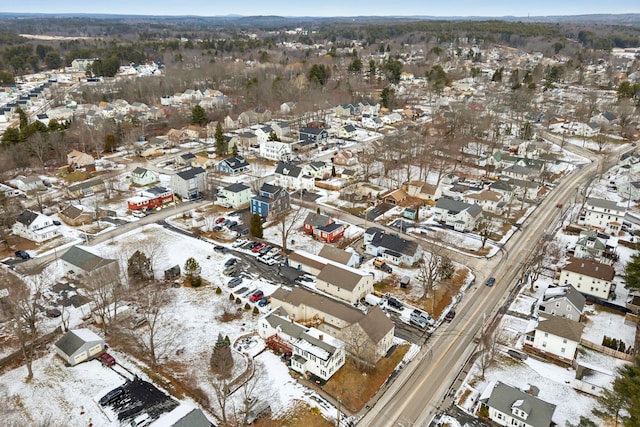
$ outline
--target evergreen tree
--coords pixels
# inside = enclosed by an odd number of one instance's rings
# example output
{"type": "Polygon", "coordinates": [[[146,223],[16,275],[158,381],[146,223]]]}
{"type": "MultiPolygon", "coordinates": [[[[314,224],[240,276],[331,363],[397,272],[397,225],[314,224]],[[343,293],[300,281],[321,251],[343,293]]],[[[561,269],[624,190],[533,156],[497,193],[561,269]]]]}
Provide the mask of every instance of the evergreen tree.
{"type": "Polygon", "coordinates": [[[142,251],[136,250],[133,255],[129,258],[128,262],[128,266],[127,273],[129,278],[137,280],[147,281],[153,278],[153,270],[151,266],[151,261],[142,251]]]}
{"type": "Polygon", "coordinates": [[[216,375],[223,378],[229,378],[232,373],[234,363],[230,346],[219,332],[210,361],[211,371],[216,375]]]}
{"type": "Polygon", "coordinates": [[[624,277],[625,283],[625,287],[630,291],[636,291],[640,290],[640,252],[636,251],[631,257],[629,262],[626,264],[624,277]]]}
{"type": "Polygon", "coordinates": [[[263,236],[263,227],[261,215],[256,214],[251,215],[250,228],[251,235],[257,238],[262,238],[263,236]]]}
{"type": "Polygon", "coordinates": [[[192,109],[191,114],[191,124],[201,125],[199,126],[205,125],[208,121],[206,112],[203,107],[199,105],[195,105],[192,109]]]}
{"type": "Polygon", "coordinates": [[[395,90],[387,85],[382,91],[380,97],[380,101],[382,106],[386,108],[391,109],[395,106],[395,90]]]}
{"type": "Polygon", "coordinates": [[[214,133],[215,147],[216,155],[221,156],[225,155],[228,151],[228,149],[225,136],[223,132],[222,126],[219,121],[216,126],[215,135],[214,133]]]}
{"type": "Polygon", "coordinates": [[[597,416],[604,419],[612,419],[616,427],[621,420],[624,427],[635,427],[640,425],[640,356],[637,356],[634,365],[625,365],[617,370],[617,375],[610,389],[604,389],[602,393],[598,398],[599,407],[592,411],[597,416]]]}
{"type": "Polygon", "coordinates": [[[199,278],[201,271],[201,267],[197,261],[192,257],[191,257],[186,260],[184,267],[185,276],[191,281],[195,279],[199,278]]]}

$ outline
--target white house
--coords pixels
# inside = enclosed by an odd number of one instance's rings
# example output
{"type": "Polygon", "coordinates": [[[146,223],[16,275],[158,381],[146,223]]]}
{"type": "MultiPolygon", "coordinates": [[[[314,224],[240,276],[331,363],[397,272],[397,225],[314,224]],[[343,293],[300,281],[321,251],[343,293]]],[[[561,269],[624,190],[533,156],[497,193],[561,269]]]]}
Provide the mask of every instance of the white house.
{"type": "Polygon", "coordinates": [[[339,127],[338,130],[337,137],[343,139],[352,139],[356,136],[357,132],[357,131],[356,127],[352,124],[346,124],[339,127]]]}
{"type": "Polygon", "coordinates": [[[331,168],[329,164],[321,161],[315,161],[308,164],[302,165],[303,173],[306,174],[311,175],[314,179],[318,180],[325,179],[331,172],[331,168]]]}
{"type": "Polygon", "coordinates": [[[608,236],[598,234],[598,232],[594,230],[585,230],[580,233],[580,236],[575,245],[574,252],[574,257],[582,259],[587,258],[595,258],[602,262],[611,263],[606,261],[616,259],[617,238],[608,238],[608,236]]]}
{"type": "Polygon", "coordinates": [[[59,226],[55,225],[52,219],[46,215],[29,210],[24,210],[18,217],[12,228],[13,234],[38,243],[46,241],[56,237],[60,234],[59,226]]]}
{"type": "Polygon", "coordinates": [[[464,198],[464,202],[472,205],[476,204],[480,205],[483,211],[501,215],[506,205],[506,202],[502,193],[488,189],[473,193],[465,194],[464,198]]]}
{"type": "Polygon", "coordinates": [[[373,292],[374,275],[345,266],[341,266],[329,263],[320,272],[317,277],[316,288],[321,291],[352,304],[356,303],[368,294],[373,292]]]}
{"type": "Polygon", "coordinates": [[[394,234],[389,234],[378,228],[374,227],[370,227],[365,232],[364,236],[365,252],[373,256],[380,257],[393,264],[410,266],[417,262],[422,256],[422,248],[414,241],[404,239],[394,234]]]}
{"type": "Polygon", "coordinates": [[[561,270],[558,282],[560,286],[572,285],[581,293],[602,299],[607,300],[615,289],[613,282],[615,275],[615,270],[612,266],[590,259],[583,259],[569,258],[568,262],[561,270]]]}
{"type": "Polygon", "coordinates": [[[525,348],[531,349],[548,357],[552,357],[557,360],[565,363],[570,364],[574,361],[584,326],[579,322],[562,317],[556,316],[545,316],[541,315],[537,326],[534,331],[528,333],[525,337],[525,348]]]}
{"type": "Polygon", "coordinates": [[[313,375],[325,380],[329,379],[344,365],[345,357],[345,344],[340,340],[317,329],[306,327],[278,314],[280,310],[276,309],[259,319],[258,325],[258,334],[265,340],[267,345],[281,352],[288,353],[291,357],[290,368],[304,375],[313,375]]]}
{"type": "Polygon", "coordinates": [[[612,201],[596,198],[589,198],[585,204],[584,211],[584,216],[580,216],[578,223],[584,225],[601,230],[610,235],[617,235],[621,232],[622,223],[626,214],[626,208],[618,205],[612,201]]]}
{"type": "Polygon", "coordinates": [[[313,176],[309,174],[308,170],[284,161],[279,161],[276,167],[274,174],[274,184],[284,188],[296,190],[312,190],[316,184],[313,176]]]}
{"type": "Polygon", "coordinates": [[[250,187],[242,183],[236,183],[225,187],[219,191],[218,197],[215,203],[223,206],[236,209],[244,205],[248,205],[253,194],[250,187]]]}
{"type": "Polygon", "coordinates": [[[136,167],[131,174],[131,181],[135,184],[141,186],[145,186],[159,181],[158,174],[151,170],[144,168],[140,167],[136,167]]]}
{"type": "Polygon", "coordinates": [[[538,389],[532,386],[528,391],[523,391],[498,381],[489,383],[478,400],[482,406],[488,409],[489,418],[494,422],[501,426],[534,427],[549,427],[555,424],[552,420],[556,405],[547,402],[537,397],[538,389]]]}
{"type": "Polygon", "coordinates": [[[110,275],[115,276],[113,280],[117,280],[117,276],[119,268],[117,261],[114,259],[106,259],[92,253],[78,246],[71,246],[59,259],[65,274],[78,276],[83,275],[88,276],[97,275],[101,275],[105,276],[110,275]]]}
{"type": "Polygon", "coordinates": [[[259,151],[260,156],[266,159],[277,161],[290,161],[293,156],[294,148],[298,142],[282,141],[267,141],[260,144],[259,151]]]}
{"type": "Polygon", "coordinates": [[[439,184],[432,184],[422,181],[410,181],[403,184],[402,188],[410,197],[417,198],[423,200],[427,200],[434,201],[438,199],[442,196],[442,190],[439,184]]]}
{"type": "Polygon", "coordinates": [[[356,267],[360,262],[361,258],[359,254],[354,251],[350,251],[344,250],[328,244],[324,244],[317,256],[325,258],[330,261],[345,265],[349,267],[356,267]]]}
{"type": "Polygon", "coordinates": [[[614,372],[599,366],[593,365],[583,361],[578,361],[575,373],[575,377],[572,383],[573,388],[585,393],[586,393],[596,396],[600,396],[605,389],[610,389],[615,378],[614,372]]]}
{"type": "Polygon", "coordinates": [[[436,203],[434,210],[434,219],[437,221],[452,227],[457,231],[473,231],[478,223],[482,218],[482,208],[477,204],[470,204],[452,199],[447,197],[441,197],[436,203]]]}
{"type": "Polygon", "coordinates": [[[105,343],[102,338],[89,329],[78,329],[66,332],[61,338],[57,340],[54,346],[56,352],[68,365],[73,366],[98,355],[104,351],[105,347],[105,343]]]}

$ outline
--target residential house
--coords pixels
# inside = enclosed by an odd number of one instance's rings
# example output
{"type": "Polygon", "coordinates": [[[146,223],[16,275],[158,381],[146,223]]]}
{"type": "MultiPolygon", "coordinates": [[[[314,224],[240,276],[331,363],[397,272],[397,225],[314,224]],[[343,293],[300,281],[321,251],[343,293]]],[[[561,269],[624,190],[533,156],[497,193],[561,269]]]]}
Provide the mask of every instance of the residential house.
{"type": "Polygon", "coordinates": [[[238,117],[238,123],[240,126],[244,126],[246,127],[254,125],[258,123],[259,123],[258,114],[254,111],[249,110],[242,112],[238,117]]]}
{"type": "Polygon", "coordinates": [[[551,427],[557,425],[552,420],[556,405],[547,402],[537,397],[538,389],[532,386],[529,391],[524,391],[497,381],[489,383],[479,399],[480,404],[488,410],[488,416],[490,420],[501,426],[534,427],[551,427]]]}
{"type": "Polygon", "coordinates": [[[563,363],[571,365],[575,359],[582,334],[584,326],[577,321],[558,316],[545,316],[541,314],[537,325],[533,331],[528,333],[525,336],[524,348],[551,358],[563,363]]]}
{"type": "Polygon", "coordinates": [[[33,176],[35,175],[25,177],[25,176],[20,175],[8,182],[20,190],[26,193],[34,191],[41,189],[45,187],[43,180],[38,176],[33,176]]]}
{"type": "Polygon", "coordinates": [[[9,197],[14,197],[19,195],[23,193],[21,191],[16,189],[0,183],[0,196],[9,197]]]}
{"type": "Polygon", "coordinates": [[[529,180],[509,179],[508,184],[510,184],[513,191],[514,196],[519,199],[523,199],[535,201],[539,199],[544,193],[545,187],[534,181],[529,180]]]}
{"type": "Polygon", "coordinates": [[[483,211],[493,213],[501,216],[506,205],[503,195],[499,192],[488,189],[475,193],[464,194],[464,202],[470,204],[476,204],[481,206],[483,211]]]}
{"type": "Polygon", "coordinates": [[[578,223],[590,227],[603,231],[605,233],[615,236],[621,233],[622,223],[626,214],[626,208],[619,205],[615,202],[603,199],[595,198],[588,198],[584,207],[584,216],[580,216],[578,223]]]}
{"type": "Polygon", "coordinates": [[[146,186],[158,182],[159,178],[157,173],[151,170],[141,167],[136,167],[131,173],[131,180],[133,184],[140,186],[146,186]]]}
{"type": "Polygon", "coordinates": [[[397,189],[391,191],[386,194],[382,195],[383,202],[396,206],[407,200],[407,195],[405,191],[401,189],[397,189]]]}
{"type": "Polygon", "coordinates": [[[595,396],[600,396],[604,390],[610,390],[615,379],[615,373],[610,370],[582,361],[578,361],[575,371],[575,377],[572,383],[572,387],[577,390],[595,396]]]}
{"type": "Polygon", "coordinates": [[[221,161],[216,165],[216,169],[228,175],[235,176],[250,171],[250,164],[246,161],[244,157],[239,155],[237,156],[228,158],[221,161]]]}
{"type": "Polygon", "coordinates": [[[192,162],[196,159],[196,155],[190,152],[186,153],[184,153],[177,156],[175,161],[177,165],[182,166],[191,166],[192,162]]]}
{"type": "Polygon", "coordinates": [[[273,128],[269,126],[259,126],[253,130],[257,138],[257,142],[260,143],[268,141],[270,138],[272,133],[275,134],[275,132],[273,128]]]}
{"type": "Polygon", "coordinates": [[[568,263],[561,269],[558,281],[558,285],[563,286],[570,285],[574,286],[577,290],[585,295],[607,300],[615,290],[615,285],[613,282],[615,275],[615,270],[612,266],[590,259],[578,259],[570,257],[568,263]]]}
{"type": "Polygon", "coordinates": [[[338,105],[335,109],[335,113],[336,117],[347,117],[354,116],[360,114],[360,109],[358,105],[356,104],[340,104],[342,105],[338,105]]]}
{"type": "Polygon", "coordinates": [[[140,156],[144,158],[155,157],[163,155],[164,153],[162,146],[156,145],[149,145],[144,149],[140,152],[140,156]]]}
{"type": "Polygon", "coordinates": [[[413,198],[417,198],[424,201],[435,201],[442,196],[442,190],[439,184],[434,185],[423,181],[411,181],[405,182],[402,186],[402,190],[404,190],[408,196],[413,198]]]}
{"type": "Polygon", "coordinates": [[[313,234],[315,228],[325,226],[334,223],[334,219],[328,216],[318,213],[313,212],[309,212],[304,221],[303,226],[305,232],[309,234],[313,234]]]}
{"type": "Polygon", "coordinates": [[[357,135],[357,131],[356,127],[352,124],[346,124],[339,127],[338,130],[337,136],[341,139],[353,139],[357,135]]]}
{"type": "Polygon", "coordinates": [[[84,329],[69,330],[59,339],[55,342],[54,347],[57,355],[61,357],[67,365],[74,366],[84,361],[89,360],[99,355],[105,350],[106,346],[104,340],[99,336],[89,329],[83,328],[84,329]]]}
{"type": "Polygon", "coordinates": [[[315,255],[302,250],[298,250],[288,255],[287,262],[288,266],[294,269],[317,276],[320,272],[329,262],[329,260],[318,255],[315,255]]]}
{"type": "Polygon", "coordinates": [[[71,63],[71,67],[77,70],[82,72],[87,70],[98,58],[74,58],[71,63]]]}
{"type": "Polygon", "coordinates": [[[27,209],[18,216],[12,227],[12,231],[14,235],[39,243],[52,239],[60,235],[59,226],[55,225],[50,217],[41,213],[35,212],[27,209]]]}
{"type": "Polygon", "coordinates": [[[393,264],[413,266],[422,256],[422,249],[416,242],[404,239],[395,234],[389,234],[380,229],[371,227],[365,231],[364,240],[365,252],[373,256],[382,258],[386,261],[393,264]]]}
{"type": "Polygon", "coordinates": [[[276,121],[270,122],[270,125],[277,137],[281,139],[290,135],[291,131],[289,123],[285,121],[277,120],[279,121],[276,121]]]}
{"type": "Polygon", "coordinates": [[[191,167],[199,167],[205,169],[211,168],[217,165],[215,158],[208,155],[203,155],[199,153],[195,157],[191,162],[191,167]]]}
{"type": "Polygon", "coordinates": [[[335,165],[350,166],[356,165],[359,162],[354,152],[350,150],[340,150],[333,156],[332,160],[335,165]]]}
{"type": "Polygon", "coordinates": [[[350,267],[356,267],[360,263],[361,257],[357,252],[344,250],[328,244],[324,244],[318,254],[318,256],[326,259],[335,263],[341,264],[350,267]]]}
{"type": "Polygon", "coordinates": [[[309,163],[302,166],[303,173],[311,176],[315,180],[321,180],[325,179],[329,177],[331,173],[331,168],[329,164],[321,161],[314,161],[309,163]]]}
{"type": "Polygon", "coordinates": [[[289,365],[291,369],[304,375],[309,375],[326,381],[343,366],[345,359],[345,345],[342,341],[315,328],[310,328],[294,322],[290,319],[279,314],[281,310],[275,309],[258,320],[258,333],[265,341],[267,346],[272,348],[291,357],[289,365]]]}
{"type": "Polygon", "coordinates": [[[617,259],[616,249],[617,245],[617,240],[606,235],[600,234],[594,230],[584,230],[586,231],[581,231],[580,236],[575,245],[573,252],[573,256],[580,259],[589,258],[597,259],[602,262],[610,264],[617,259]]]}
{"type": "Polygon", "coordinates": [[[64,273],[69,275],[93,277],[102,276],[106,277],[108,276],[114,280],[118,280],[118,272],[119,268],[117,260],[113,259],[106,259],[92,253],[76,245],[70,248],[59,258],[63,268],[64,273]]]}
{"type": "Polygon", "coordinates": [[[274,174],[274,181],[275,185],[280,186],[284,188],[296,190],[312,190],[315,186],[315,182],[314,177],[309,174],[307,170],[299,166],[294,165],[288,162],[280,161],[276,166],[274,174]]]}
{"type": "Polygon", "coordinates": [[[299,138],[304,141],[320,145],[326,143],[329,136],[328,132],[324,129],[322,129],[311,127],[304,127],[299,130],[299,138]]]}
{"type": "Polygon", "coordinates": [[[186,143],[191,141],[191,138],[188,133],[183,130],[175,129],[170,129],[167,134],[167,140],[173,145],[177,145],[186,143]]]}
{"type": "Polygon", "coordinates": [[[206,171],[199,167],[179,172],[171,176],[171,187],[174,193],[184,199],[193,200],[201,197],[201,193],[206,189],[206,171]]]}
{"type": "Polygon", "coordinates": [[[247,204],[250,202],[252,195],[251,187],[248,186],[242,183],[234,183],[219,190],[218,196],[216,203],[222,206],[235,209],[247,204]]]}
{"type": "Polygon", "coordinates": [[[569,285],[561,287],[552,287],[548,288],[543,297],[543,301],[539,305],[539,311],[551,315],[563,317],[571,320],[580,321],[584,308],[586,302],[586,298],[572,286],[569,285]]]}
{"type": "Polygon", "coordinates": [[[289,115],[293,113],[295,109],[297,103],[290,101],[289,102],[285,102],[280,105],[280,113],[284,115],[289,115]]]}
{"type": "Polygon", "coordinates": [[[170,203],[174,202],[174,195],[172,191],[164,187],[158,186],[146,189],[145,189],[137,195],[127,199],[127,208],[132,211],[139,210],[150,210],[158,208],[170,203]]]}
{"type": "Polygon", "coordinates": [[[374,275],[369,273],[365,273],[350,267],[329,263],[319,273],[316,280],[316,288],[319,290],[354,305],[368,294],[373,292],[374,275]]]}
{"type": "Polygon", "coordinates": [[[540,178],[540,171],[530,167],[515,164],[510,166],[503,169],[501,173],[505,176],[516,179],[522,180],[535,181],[540,178]]]}
{"type": "Polygon", "coordinates": [[[500,170],[504,165],[502,161],[502,152],[496,151],[491,154],[492,155],[479,157],[476,163],[479,167],[484,167],[491,170],[500,170]]]}
{"type": "Polygon", "coordinates": [[[67,196],[70,198],[81,199],[81,198],[93,196],[95,194],[106,190],[106,185],[103,180],[98,178],[98,179],[89,180],[80,182],[69,186],[66,189],[67,196]]]}
{"type": "Polygon", "coordinates": [[[294,152],[298,150],[301,141],[266,141],[268,142],[261,143],[259,147],[259,155],[264,158],[269,160],[289,162],[292,159],[294,152]]]}
{"type": "Polygon", "coordinates": [[[301,323],[312,320],[316,323],[316,327],[320,330],[344,341],[357,339],[363,343],[361,354],[353,356],[360,357],[367,356],[371,363],[375,363],[389,351],[393,344],[394,324],[379,307],[373,307],[365,313],[347,303],[300,287],[289,290],[282,288],[277,289],[271,296],[272,307],[281,307],[293,320],[301,323]]]}
{"type": "Polygon", "coordinates": [[[384,124],[380,118],[370,114],[363,114],[361,123],[363,128],[376,130],[381,128],[385,125],[384,124]]]}
{"type": "Polygon", "coordinates": [[[340,239],[344,234],[345,228],[346,230],[345,224],[341,224],[333,222],[333,223],[325,225],[321,225],[314,228],[313,233],[313,237],[319,240],[322,240],[328,243],[334,242],[340,239]]]}
{"type": "Polygon", "coordinates": [[[230,115],[228,115],[224,118],[223,123],[223,129],[227,130],[231,130],[236,129],[240,126],[237,120],[237,118],[235,119],[230,115]]]}
{"type": "Polygon", "coordinates": [[[628,181],[620,182],[617,185],[617,192],[623,197],[637,202],[640,198],[640,181],[628,181]]]}
{"type": "Polygon", "coordinates": [[[452,199],[447,197],[442,197],[437,200],[434,210],[434,219],[439,222],[451,227],[455,230],[465,232],[474,230],[479,222],[482,218],[482,208],[477,204],[470,204],[452,199]]]}
{"type": "Polygon", "coordinates": [[[290,209],[290,202],[289,193],[284,188],[266,183],[264,183],[260,189],[258,196],[253,196],[250,200],[250,210],[252,214],[258,214],[264,219],[271,220],[290,209]]]}
{"type": "Polygon", "coordinates": [[[385,115],[380,118],[383,124],[392,125],[399,122],[403,120],[403,118],[401,114],[397,112],[392,112],[392,113],[385,115]]]}
{"type": "Polygon", "coordinates": [[[268,108],[260,107],[255,107],[254,112],[259,123],[262,122],[270,121],[272,118],[272,113],[268,108]]]}
{"type": "Polygon", "coordinates": [[[77,205],[69,204],[57,214],[60,219],[67,224],[73,226],[79,226],[92,223],[96,213],[85,209],[82,205],[77,205]]]}

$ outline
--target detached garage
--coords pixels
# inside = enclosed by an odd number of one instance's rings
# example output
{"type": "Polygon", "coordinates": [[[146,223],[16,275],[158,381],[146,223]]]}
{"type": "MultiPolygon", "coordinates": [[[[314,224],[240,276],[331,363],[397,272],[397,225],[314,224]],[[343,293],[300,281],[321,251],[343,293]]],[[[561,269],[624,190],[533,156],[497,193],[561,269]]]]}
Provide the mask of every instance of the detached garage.
{"type": "Polygon", "coordinates": [[[55,344],[56,353],[66,361],[70,366],[74,366],[82,362],[100,354],[105,348],[105,343],[103,339],[88,328],[69,331],[60,338],[55,344]]]}

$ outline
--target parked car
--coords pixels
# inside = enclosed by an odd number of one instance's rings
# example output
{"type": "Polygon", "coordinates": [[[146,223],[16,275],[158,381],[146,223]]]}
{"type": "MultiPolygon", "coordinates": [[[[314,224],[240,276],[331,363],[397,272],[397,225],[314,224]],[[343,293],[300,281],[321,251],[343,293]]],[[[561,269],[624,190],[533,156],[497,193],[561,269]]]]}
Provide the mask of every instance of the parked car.
{"type": "Polygon", "coordinates": [[[260,242],[256,242],[254,241],[250,243],[249,248],[249,249],[253,250],[256,247],[262,244],[260,242]]]}
{"type": "Polygon", "coordinates": [[[492,287],[494,284],[496,280],[495,277],[491,277],[487,280],[486,285],[487,286],[492,287]]]}
{"type": "Polygon", "coordinates": [[[227,225],[228,228],[231,228],[238,225],[238,222],[236,221],[229,221],[229,223],[227,225]]]}
{"type": "Polygon", "coordinates": [[[263,296],[258,302],[258,306],[262,307],[266,306],[269,302],[269,297],[263,296]]]}
{"type": "Polygon", "coordinates": [[[113,402],[124,393],[124,388],[122,387],[118,387],[105,394],[99,401],[100,406],[105,406],[113,402]]]}
{"type": "Polygon", "coordinates": [[[219,252],[226,253],[230,250],[229,249],[225,247],[220,245],[216,245],[215,247],[214,245],[214,250],[219,252]]]}
{"type": "Polygon", "coordinates": [[[410,323],[423,329],[427,327],[428,323],[424,317],[419,315],[413,314],[412,314],[410,318],[410,323]]]}
{"type": "Polygon", "coordinates": [[[264,295],[263,291],[259,290],[256,290],[250,297],[250,301],[255,302],[256,302],[263,298],[264,296],[264,295]]]}
{"type": "Polygon", "coordinates": [[[215,224],[219,224],[223,222],[224,220],[225,222],[225,218],[224,217],[220,217],[215,220],[215,224]]]}
{"type": "Polygon", "coordinates": [[[116,362],[115,358],[108,353],[107,352],[103,352],[98,358],[98,359],[102,364],[104,366],[112,366],[116,364],[116,362]]]}
{"type": "Polygon", "coordinates": [[[266,256],[267,253],[271,251],[272,247],[273,246],[267,245],[258,251],[261,257],[262,256],[266,256]]]}
{"type": "Polygon", "coordinates": [[[237,262],[237,258],[233,258],[233,257],[227,260],[224,265],[225,267],[229,267],[233,265],[237,262]]]}
{"type": "Polygon", "coordinates": [[[137,218],[142,218],[146,217],[146,213],[144,211],[138,210],[134,210],[132,213],[133,216],[137,218]]]}
{"type": "Polygon", "coordinates": [[[404,307],[404,306],[400,301],[393,297],[389,297],[387,301],[387,305],[398,310],[402,310],[404,307]]]}
{"type": "Polygon", "coordinates": [[[19,250],[15,252],[15,256],[24,260],[27,260],[31,258],[28,252],[27,252],[23,250],[19,250]]]}
{"type": "Polygon", "coordinates": [[[52,221],[54,225],[59,226],[61,226],[62,225],[60,221],[56,220],[54,220],[52,221]]]}
{"type": "Polygon", "coordinates": [[[258,243],[258,245],[252,248],[252,251],[256,253],[263,249],[266,245],[267,244],[262,243],[258,243]]]}
{"type": "Polygon", "coordinates": [[[455,310],[451,309],[445,316],[445,320],[449,322],[453,320],[455,317],[455,310]]]}
{"type": "Polygon", "coordinates": [[[228,283],[228,287],[231,288],[235,287],[241,284],[243,280],[243,278],[241,277],[233,277],[228,283]]]}

